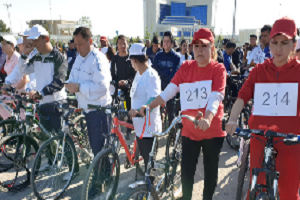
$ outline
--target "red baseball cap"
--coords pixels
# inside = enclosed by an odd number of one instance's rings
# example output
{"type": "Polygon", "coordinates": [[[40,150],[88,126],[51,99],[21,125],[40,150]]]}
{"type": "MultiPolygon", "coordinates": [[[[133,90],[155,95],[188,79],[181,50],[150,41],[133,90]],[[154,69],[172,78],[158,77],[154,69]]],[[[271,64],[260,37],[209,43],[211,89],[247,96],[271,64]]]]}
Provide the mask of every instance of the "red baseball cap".
{"type": "Polygon", "coordinates": [[[100,41],[105,40],[103,41],[107,41],[107,38],[104,36],[103,35],[100,39],[100,41]]]}
{"type": "Polygon", "coordinates": [[[199,40],[205,44],[212,43],[214,43],[214,37],[211,31],[209,30],[211,29],[206,28],[202,28],[200,29],[196,32],[194,33],[193,40],[191,44],[192,45],[197,41],[199,40]]]}
{"type": "Polygon", "coordinates": [[[277,35],[283,35],[287,37],[289,39],[293,39],[297,34],[297,30],[296,26],[295,21],[287,17],[283,17],[283,18],[276,20],[272,28],[270,35],[270,39],[277,35]]]}

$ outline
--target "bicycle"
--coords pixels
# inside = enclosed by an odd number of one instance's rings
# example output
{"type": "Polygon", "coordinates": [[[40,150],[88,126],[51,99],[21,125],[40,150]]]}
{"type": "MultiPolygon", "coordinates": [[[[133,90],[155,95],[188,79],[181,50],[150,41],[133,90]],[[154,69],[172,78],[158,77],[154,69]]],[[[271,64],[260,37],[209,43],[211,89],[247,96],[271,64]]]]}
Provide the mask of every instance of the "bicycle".
{"type": "Polygon", "coordinates": [[[171,200],[175,199],[177,191],[176,189],[181,187],[181,170],[178,157],[176,157],[176,152],[175,147],[169,160],[166,160],[166,163],[160,163],[155,161],[154,158],[155,140],[156,142],[157,138],[165,135],[183,118],[187,118],[195,124],[197,124],[198,119],[187,115],[182,115],[175,118],[170,126],[166,131],[162,133],[152,132],[149,128],[149,107],[146,110],[146,123],[147,131],[151,133],[155,136],[153,145],[152,150],[149,155],[150,155],[149,161],[147,166],[147,170],[145,174],[145,180],[141,180],[129,185],[128,190],[124,199],[128,200],[129,199],[144,199],[151,200],[149,199],[157,200],[161,197],[166,193],[171,195],[171,200]],[[163,171],[164,175],[161,179],[158,184],[155,188],[150,179],[150,174],[152,169],[157,170],[163,171]]]}
{"type": "Polygon", "coordinates": [[[126,122],[127,120],[128,111],[123,110],[119,110],[118,106],[108,107],[104,107],[93,105],[88,105],[89,109],[94,109],[101,110],[105,112],[109,110],[111,114],[114,114],[113,119],[113,126],[111,134],[105,134],[105,142],[103,148],[95,157],[92,163],[89,168],[82,188],[82,192],[81,199],[85,200],[89,199],[89,192],[93,187],[96,188],[97,192],[94,196],[100,199],[114,199],[118,185],[119,178],[120,172],[120,164],[119,160],[118,151],[115,144],[116,141],[119,141],[125,150],[126,156],[124,166],[126,170],[134,165],[136,166],[136,173],[135,180],[139,179],[138,178],[138,174],[143,174],[143,171],[138,163],[143,160],[139,155],[136,137],[134,140],[134,146],[132,151],[130,151],[130,146],[126,142],[124,135],[120,130],[119,125],[124,126],[130,129],[134,129],[133,125],[126,122]],[[99,197],[104,194],[104,197],[99,197]]]}
{"type": "Polygon", "coordinates": [[[33,126],[34,125],[30,121],[34,116],[32,107],[32,103],[33,104],[37,103],[26,96],[22,97],[19,95],[15,95],[15,98],[18,103],[16,109],[16,113],[19,113],[21,109],[26,109],[26,121],[15,121],[19,125],[19,129],[23,132],[14,133],[4,137],[0,140],[1,157],[0,166],[0,176],[1,174],[0,190],[3,192],[17,192],[24,189],[29,186],[30,182],[30,171],[29,162],[26,162],[33,158],[37,152],[39,147],[38,143],[30,136],[28,134],[33,126]],[[6,176],[8,172],[15,174],[12,181],[6,176]],[[24,101],[28,105],[26,106],[22,105],[24,101]],[[5,183],[9,181],[9,184],[5,183]]]}
{"type": "MultiPolygon", "coordinates": [[[[77,162],[77,154],[74,143],[78,145],[81,151],[86,155],[86,159],[84,160],[88,167],[90,161],[93,157],[89,143],[87,139],[87,134],[85,130],[85,126],[83,125],[85,119],[84,115],[79,115],[75,118],[71,118],[72,114],[81,113],[81,109],[70,108],[70,102],[66,103],[62,102],[48,103],[49,106],[56,106],[63,114],[61,118],[62,125],[62,129],[42,144],[34,159],[30,180],[35,196],[39,199],[58,199],[68,187],[72,179],[79,175],[75,171],[75,165],[77,162]],[[70,173],[70,178],[64,182],[60,180],[66,173],[70,173]],[[41,165],[48,164],[50,165],[49,169],[41,170],[41,165]],[[78,129],[77,125],[84,126],[78,129]]],[[[75,99],[67,99],[71,101],[75,99]]]]}
{"type": "MultiPolygon", "coordinates": [[[[246,129],[242,130],[238,129],[236,135],[242,137],[246,140],[253,138],[260,140],[261,142],[265,144],[265,149],[263,153],[264,158],[263,161],[262,168],[256,168],[252,169],[252,179],[249,198],[251,200],[279,200],[278,183],[279,177],[279,173],[275,167],[275,162],[277,153],[275,149],[273,148],[275,144],[279,142],[283,142],[287,145],[300,144],[300,137],[296,135],[280,133],[276,132],[277,127],[270,127],[265,130],[246,129]],[[257,178],[259,174],[265,172],[266,180],[266,185],[257,184],[257,178]],[[251,135],[251,134],[256,135],[263,136],[267,138],[267,142],[263,141],[257,137],[251,135]],[[278,137],[284,138],[273,143],[273,138],[278,137]],[[265,188],[266,192],[261,191],[265,188]],[[257,191],[259,193],[256,195],[257,191]]],[[[238,184],[238,188],[240,187],[238,184]]]]}

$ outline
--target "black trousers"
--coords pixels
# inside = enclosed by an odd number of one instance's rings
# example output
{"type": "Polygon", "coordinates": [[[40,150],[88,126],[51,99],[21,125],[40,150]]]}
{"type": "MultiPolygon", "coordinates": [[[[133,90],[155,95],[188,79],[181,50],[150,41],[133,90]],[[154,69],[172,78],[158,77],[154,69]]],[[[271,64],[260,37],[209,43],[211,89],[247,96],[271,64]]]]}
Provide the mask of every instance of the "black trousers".
{"type": "MultiPolygon", "coordinates": [[[[50,132],[54,130],[56,134],[62,129],[61,122],[61,116],[64,114],[60,112],[56,106],[42,105],[40,107],[40,112],[42,116],[40,119],[40,123],[50,132]]],[[[69,152],[70,152],[70,149],[68,149],[68,145],[65,150],[68,161],[70,163],[72,163],[72,159],[69,152]]],[[[79,166],[78,161],[77,154],[75,154],[75,167],[74,172],[78,172],[79,170],[79,166]]],[[[49,157],[48,164],[52,165],[52,162],[54,158],[53,151],[51,154],[51,149],[49,149],[49,157]]],[[[69,140],[72,146],[71,148],[75,148],[74,142],[72,140],[68,135],[65,139],[69,140]]],[[[72,167],[71,164],[69,164],[70,169],[72,167]]]]}
{"type": "Polygon", "coordinates": [[[94,156],[96,156],[101,150],[103,146],[105,141],[105,136],[103,135],[107,135],[110,134],[111,128],[111,118],[109,115],[102,111],[93,111],[86,114],[85,113],[85,117],[87,125],[87,129],[90,143],[94,156]]]}
{"type": "Polygon", "coordinates": [[[148,162],[149,160],[149,155],[151,151],[153,144],[154,138],[147,138],[139,139],[139,137],[136,137],[138,145],[138,148],[142,157],[143,157],[145,166],[145,170],[146,172],[148,162]]]}
{"type": "Polygon", "coordinates": [[[218,169],[219,155],[224,141],[224,137],[218,138],[207,139],[199,141],[195,141],[183,136],[182,139],[182,153],[181,172],[183,195],[182,200],[191,200],[192,196],[193,187],[194,181],[194,177],[198,160],[200,154],[201,148],[203,153],[204,175],[204,183],[203,200],[211,200],[217,185],[218,173],[218,169]]]}
{"type": "MultiPolygon", "coordinates": [[[[124,92],[126,104],[127,111],[130,111],[131,107],[131,103],[130,90],[126,89],[127,90],[123,90],[124,92]]],[[[132,119],[128,118],[127,123],[133,124],[132,119]]],[[[132,130],[128,128],[127,129],[127,133],[131,133],[132,130]]]]}
{"type": "Polygon", "coordinates": [[[228,78],[227,79],[227,84],[229,87],[232,93],[232,97],[236,98],[238,95],[238,85],[235,83],[234,83],[232,79],[228,78]]]}

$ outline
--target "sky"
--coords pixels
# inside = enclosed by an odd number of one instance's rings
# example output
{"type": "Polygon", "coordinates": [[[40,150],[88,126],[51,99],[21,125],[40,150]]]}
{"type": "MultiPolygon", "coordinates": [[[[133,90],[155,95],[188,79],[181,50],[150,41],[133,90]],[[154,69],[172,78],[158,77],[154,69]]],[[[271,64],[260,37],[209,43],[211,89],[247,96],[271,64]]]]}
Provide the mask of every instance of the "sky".
{"type": "MultiPolygon", "coordinates": [[[[55,0],[51,0],[52,14],[52,19],[57,20],[61,19],[66,20],[78,21],[81,16],[89,16],[92,22],[92,31],[94,35],[105,35],[111,38],[115,36],[117,30],[121,34],[131,37],[144,37],[143,12],[143,0],[55,0]]],[[[288,16],[296,21],[297,27],[300,27],[300,0],[237,0],[236,30],[243,29],[248,29],[261,28],[264,24],[268,24],[272,25],[276,19],[284,16],[288,16]]],[[[12,4],[10,11],[12,27],[13,32],[19,32],[27,27],[26,21],[37,19],[51,20],[49,0],[0,0],[0,18],[9,26],[8,14],[6,7],[2,4],[12,4]]],[[[232,24],[234,0],[218,0],[218,7],[216,17],[216,21],[217,27],[216,32],[218,35],[222,29],[222,35],[232,34],[232,24]]]]}

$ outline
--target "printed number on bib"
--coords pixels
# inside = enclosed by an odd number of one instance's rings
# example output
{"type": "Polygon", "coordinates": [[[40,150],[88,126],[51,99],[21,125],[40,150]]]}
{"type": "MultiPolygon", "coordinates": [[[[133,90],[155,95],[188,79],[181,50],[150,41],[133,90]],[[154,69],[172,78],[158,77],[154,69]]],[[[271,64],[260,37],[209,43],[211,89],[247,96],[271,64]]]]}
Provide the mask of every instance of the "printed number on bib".
{"type": "Polygon", "coordinates": [[[211,93],[212,81],[198,81],[200,82],[188,83],[180,84],[180,95],[181,109],[183,110],[194,109],[205,108],[211,93]]]}
{"type": "Polygon", "coordinates": [[[298,83],[283,83],[279,84],[275,83],[260,83],[255,85],[254,102],[254,106],[253,115],[268,116],[296,116],[297,112],[298,90],[298,83]]]}
{"type": "Polygon", "coordinates": [[[259,64],[264,62],[265,57],[265,53],[264,52],[260,52],[256,54],[254,59],[254,63],[259,64]]]}

